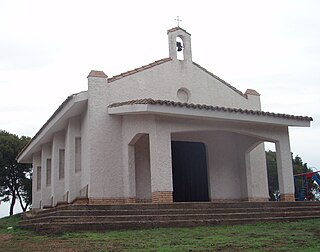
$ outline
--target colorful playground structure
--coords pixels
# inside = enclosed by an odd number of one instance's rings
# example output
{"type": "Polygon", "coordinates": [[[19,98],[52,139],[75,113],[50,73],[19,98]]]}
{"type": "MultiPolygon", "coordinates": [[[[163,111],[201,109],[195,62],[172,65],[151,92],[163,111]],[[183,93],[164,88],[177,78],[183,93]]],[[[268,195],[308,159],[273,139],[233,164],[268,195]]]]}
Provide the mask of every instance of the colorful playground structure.
{"type": "Polygon", "coordinates": [[[320,187],[320,177],[319,173],[320,171],[316,171],[314,172],[310,172],[298,174],[294,175],[295,193],[296,202],[297,201],[314,200],[315,198],[314,194],[312,193],[313,183],[314,182],[316,182],[320,187]]]}

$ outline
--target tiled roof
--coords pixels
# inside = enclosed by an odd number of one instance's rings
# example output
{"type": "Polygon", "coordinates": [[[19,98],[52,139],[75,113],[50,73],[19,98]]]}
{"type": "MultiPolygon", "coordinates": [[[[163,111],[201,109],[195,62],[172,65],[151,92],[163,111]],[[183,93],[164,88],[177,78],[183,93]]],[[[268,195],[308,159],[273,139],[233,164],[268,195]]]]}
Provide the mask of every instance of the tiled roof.
{"type": "Polygon", "coordinates": [[[245,114],[250,115],[254,115],[272,117],[278,118],[289,119],[304,121],[313,121],[312,117],[302,116],[298,116],[286,114],[267,112],[256,110],[251,110],[236,108],[231,108],[216,106],[206,105],[187,103],[176,102],[167,100],[156,100],[149,98],[144,99],[140,99],[122,102],[114,103],[108,106],[111,108],[118,107],[126,105],[145,104],[154,105],[158,105],[184,108],[193,109],[207,110],[225,112],[245,114]]]}
{"type": "Polygon", "coordinates": [[[103,71],[91,70],[91,71],[88,76],[89,77],[107,78],[108,77],[103,71]]]}
{"type": "Polygon", "coordinates": [[[56,110],[50,117],[46,122],[33,137],[29,142],[25,145],[17,156],[16,158],[17,160],[20,156],[27,148],[40,134],[45,128],[56,116],[68,103],[70,101],[77,95],[81,93],[85,92],[87,91],[81,91],[83,92],[76,93],[71,95],[67,97],[64,101],[56,110]]]}
{"type": "Polygon", "coordinates": [[[167,31],[167,34],[171,32],[178,31],[176,30],[181,30],[185,32],[186,33],[191,36],[192,35],[185,30],[180,27],[175,27],[170,29],[167,31]]]}
{"type": "Polygon", "coordinates": [[[112,82],[127,76],[137,73],[142,71],[153,67],[164,63],[172,60],[172,58],[168,57],[169,58],[165,58],[143,66],[126,72],[120,74],[112,77],[108,79],[108,83],[112,82]]]}

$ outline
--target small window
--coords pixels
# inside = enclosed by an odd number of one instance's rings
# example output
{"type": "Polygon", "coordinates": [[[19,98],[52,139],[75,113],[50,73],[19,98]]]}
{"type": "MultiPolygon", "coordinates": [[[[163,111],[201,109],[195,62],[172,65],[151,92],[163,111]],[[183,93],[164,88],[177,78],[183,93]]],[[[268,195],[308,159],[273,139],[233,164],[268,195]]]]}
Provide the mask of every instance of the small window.
{"type": "Polygon", "coordinates": [[[38,166],[37,169],[37,175],[36,179],[37,177],[37,183],[36,181],[37,187],[37,191],[41,190],[41,166],[38,166]]]}
{"type": "Polygon", "coordinates": [[[51,159],[47,159],[46,168],[46,184],[47,188],[49,186],[51,186],[51,159]]]}
{"type": "Polygon", "coordinates": [[[59,149],[59,180],[60,180],[64,179],[65,165],[65,150],[63,149],[59,149]]]}
{"type": "Polygon", "coordinates": [[[76,137],[75,140],[75,172],[77,172],[81,171],[81,139],[80,137],[76,137]]]}

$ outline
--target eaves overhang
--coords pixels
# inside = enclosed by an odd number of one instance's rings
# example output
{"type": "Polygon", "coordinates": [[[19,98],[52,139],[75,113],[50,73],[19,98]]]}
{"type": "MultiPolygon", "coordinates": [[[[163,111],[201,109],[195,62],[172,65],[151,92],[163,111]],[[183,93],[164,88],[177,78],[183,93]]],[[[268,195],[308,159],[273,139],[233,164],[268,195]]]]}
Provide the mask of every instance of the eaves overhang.
{"type": "Polygon", "coordinates": [[[82,113],[87,103],[88,97],[87,91],[71,95],[65,100],[35,135],[24,147],[17,157],[17,161],[20,163],[32,163],[32,159],[33,153],[41,150],[41,145],[52,140],[53,134],[62,130],[66,127],[69,118],[79,115],[82,113]]]}
{"type": "Polygon", "coordinates": [[[194,119],[228,121],[242,122],[246,123],[263,124],[287,126],[309,127],[310,123],[313,119],[311,117],[303,116],[297,116],[285,114],[267,112],[242,109],[221,107],[217,106],[183,103],[171,101],[155,100],[149,98],[147,99],[143,99],[110,104],[108,108],[108,113],[111,115],[147,114],[159,115],[175,117],[180,117],[194,119]]]}

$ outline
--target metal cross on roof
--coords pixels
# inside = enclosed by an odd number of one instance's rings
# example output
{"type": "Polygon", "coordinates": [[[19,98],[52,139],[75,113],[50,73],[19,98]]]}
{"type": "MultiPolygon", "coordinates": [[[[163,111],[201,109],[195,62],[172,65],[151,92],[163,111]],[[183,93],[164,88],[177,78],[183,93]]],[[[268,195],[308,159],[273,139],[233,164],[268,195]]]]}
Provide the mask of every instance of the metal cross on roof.
{"type": "Polygon", "coordinates": [[[180,20],[181,22],[183,21],[179,19],[179,17],[178,15],[176,19],[173,19],[177,21],[177,25],[179,28],[179,24],[180,20]]]}

